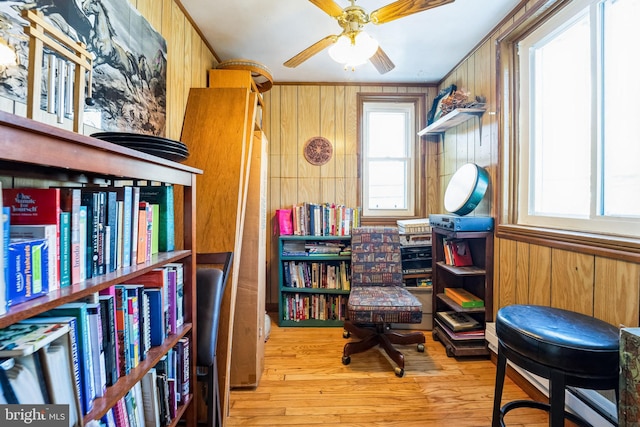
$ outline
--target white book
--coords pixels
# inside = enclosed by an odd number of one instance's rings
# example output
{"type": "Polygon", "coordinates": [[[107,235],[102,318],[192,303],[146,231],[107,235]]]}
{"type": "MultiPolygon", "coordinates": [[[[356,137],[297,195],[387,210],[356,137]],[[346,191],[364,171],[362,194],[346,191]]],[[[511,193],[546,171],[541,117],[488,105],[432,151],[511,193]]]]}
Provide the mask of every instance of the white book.
{"type": "Polygon", "coordinates": [[[56,404],[64,404],[69,405],[69,427],[77,427],[81,425],[82,416],[73,370],[74,370],[71,352],[71,343],[68,334],[67,334],[46,347],[39,350],[41,355],[42,367],[48,386],[51,403],[56,404]]]}
{"type": "Polygon", "coordinates": [[[104,350],[102,340],[102,329],[99,303],[87,303],[87,314],[90,336],[89,340],[91,347],[91,354],[93,366],[93,381],[96,397],[103,397],[106,391],[106,368],[104,350]]]}
{"type": "Polygon", "coordinates": [[[57,226],[53,224],[46,225],[10,225],[10,239],[46,239],[48,248],[47,270],[48,286],[49,291],[58,289],[60,284],[57,278],[58,261],[59,257],[58,250],[57,233],[57,226]]]}
{"type": "Polygon", "coordinates": [[[158,389],[156,386],[157,376],[155,368],[151,368],[141,380],[142,394],[142,398],[144,413],[144,427],[160,427],[160,404],[159,400],[158,389]]]}
{"type": "Polygon", "coordinates": [[[144,400],[142,394],[142,390],[141,381],[140,381],[134,385],[133,390],[133,395],[135,406],[134,404],[135,415],[137,422],[137,426],[141,427],[145,425],[144,409],[144,400]]]}

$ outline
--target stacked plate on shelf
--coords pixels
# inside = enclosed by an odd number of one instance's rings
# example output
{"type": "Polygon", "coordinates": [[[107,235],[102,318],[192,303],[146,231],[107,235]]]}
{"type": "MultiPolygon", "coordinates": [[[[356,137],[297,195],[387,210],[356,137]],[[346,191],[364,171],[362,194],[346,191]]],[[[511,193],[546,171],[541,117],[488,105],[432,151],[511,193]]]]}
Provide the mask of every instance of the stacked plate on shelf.
{"type": "Polygon", "coordinates": [[[189,155],[187,146],[182,142],[156,136],[150,135],[121,132],[100,132],[90,135],[93,137],[149,154],[157,156],[172,161],[181,162],[187,159],[189,155]]]}

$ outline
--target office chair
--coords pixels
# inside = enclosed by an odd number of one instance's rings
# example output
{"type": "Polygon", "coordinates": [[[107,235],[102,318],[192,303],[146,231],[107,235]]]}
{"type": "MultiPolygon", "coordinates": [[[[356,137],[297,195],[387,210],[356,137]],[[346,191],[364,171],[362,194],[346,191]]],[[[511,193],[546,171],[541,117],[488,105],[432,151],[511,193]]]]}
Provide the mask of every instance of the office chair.
{"type": "Polygon", "coordinates": [[[205,386],[205,400],[207,408],[207,427],[222,426],[222,414],[220,405],[217,368],[217,360],[216,351],[220,308],[230,269],[233,256],[232,252],[223,252],[221,253],[201,253],[196,255],[196,293],[197,357],[197,380],[205,386]],[[221,266],[221,268],[216,268],[212,266],[221,266]]]}
{"type": "Polygon", "coordinates": [[[394,369],[396,376],[400,377],[404,376],[404,355],[392,346],[395,344],[418,344],[417,348],[419,352],[424,352],[425,335],[421,332],[413,332],[402,334],[390,330],[390,323],[420,323],[422,318],[422,305],[418,299],[403,287],[399,235],[396,227],[359,227],[352,230],[351,291],[347,307],[348,319],[344,324],[344,337],[348,338],[352,334],[361,340],[348,343],[344,346],[342,364],[349,365],[352,354],[363,352],[378,344],[397,365],[394,369]]]}

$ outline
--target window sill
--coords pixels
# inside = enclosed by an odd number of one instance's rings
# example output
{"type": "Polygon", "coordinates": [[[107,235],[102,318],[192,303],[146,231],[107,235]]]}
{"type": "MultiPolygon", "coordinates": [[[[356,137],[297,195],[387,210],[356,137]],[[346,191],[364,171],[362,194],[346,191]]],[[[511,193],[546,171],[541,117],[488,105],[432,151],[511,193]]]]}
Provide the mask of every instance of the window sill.
{"type": "Polygon", "coordinates": [[[551,229],[509,224],[499,224],[496,229],[496,237],[511,240],[528,243],[587,254],[617,259],[630,262],[640,263],[640,239],[619,236],[551,229]]]}

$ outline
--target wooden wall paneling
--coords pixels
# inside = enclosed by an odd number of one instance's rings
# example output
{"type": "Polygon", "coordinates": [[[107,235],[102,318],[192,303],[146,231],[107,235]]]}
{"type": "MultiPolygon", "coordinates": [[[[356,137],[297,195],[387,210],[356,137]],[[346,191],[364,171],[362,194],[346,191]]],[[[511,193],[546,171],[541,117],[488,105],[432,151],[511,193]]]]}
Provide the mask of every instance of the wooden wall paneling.
{"type": "Polygon", "coordinates": [[[593,315],[598,318],[617,326],[635,327],[639,326],[640,286],[640,265],[608,258],[595,258],[594,310],[593,315]]]}
{"type": "MultiPolygon", "coordinates": [[[[305,180],[305,183],[299,187],[310,187],[305,191],[309,193],[314,193],[320,196],[320,167],[309,163],[303,156],[303,148],[306,141],[310,138],[318,135],[321,131],[320,122],[320,116],[321,112],[320,105],[321,101],[320,94],[320,86],[300,86],[298,90],[298,136],[297,141],[298,169],[299,177],[305,180]],[[313,181],[307,180],[314,177],[313,181]]],[[[316,202],[318,199],[300,199],[300,202],[316,202]]]]}
{"type": "Polygon", "coordinates": [[[345,89],[345,146],[345,155],[351,155],[359,153],[358,142],[358,120],[357,95],[361,89],[357,86],[346,86],[345,89]]]}
{"type": "MultiPolygon", "coordinates": [[[[500,267],[498,280],[499,286],[499,294],[498,307],[500,307],[516,303],[517,257],[517,245],[515,241],[503,239],[500,238],[499,251],[497,259],[497,263],[500,267]]],[[[494,288],[494,293],[497,291],[494,288]]],[[[495,265],[495,257],[494,262],[495,265]]]]}
{"type": "Polygon", "coordinates": [[[290,178],[286,177],[287,178],[281,178],[281,190],[280,194],[281,200],[281,206],[286,208],[290,208],[294,204],[298,203],[298,181],[297,177],[290,178]]]}
{"type": "Polygon", "coordinates": [[[353,207],[356,205],[349,205],[345,197],[346,193],[345,180],[341,178],[348,176],[347,171],[347,165],[356,164],[357,160],[348,160],[346,149],[346,120],[345,87],[341,85],[335,86],[334,101],[334,113],[335,135],[334,149],[335,165],[335,176],[336,180],[335,187],[335,199],[348,206],[353,207]]]}
{"type": "Polygon", "coordinates": [[[528,303],[547,306],[551,306],[551,261],[551,248],[539,245],[530,244],[529,249],[529,279],[528,277],[529,288],[528,303]]]}
{"type": "Polygon", "coordinates": [[[197,190],[198,206],[197,219],[204,222],[198,225],[198,252],[234,251],[234,259],[231,276],[224,293],[220,315],[218,342],[218,367],[223,414],[228,414],[230,379],[230,367],[233,325],[242,245],[241,239],[246,201],[247,170],[246,158],[253,139],[246,134],[248,117],[253,117],[254,111],[250,110],[250,90],[245,88],[200,88],[191,90],[185,114],[182,141],[186,143],[192,153],[187,161],[205,171],[199,182],[197,190]]]}
{"type": "Polygon", "coordinates": [[[529,288],[529,272],[531,267],[530,262],[529,247],[529,243],[517,242],[516,245],[516,259],[515,292],[515,298],[516,304],[528,304],[529,288]]]}
{"type": "Polygon", "coordinates": [[[594,279],[595,261],[593,255],[582,254],[570,251],[557,249],[552,249],[551,288],[551,305],[555,307],[569,310],[593,316],[594,279]]]}
{"type": "Polygon", "coordinates": [[[320,86],[320,128],[319,135],[325,137],[331,142],[333,149],[333,157],[324,165],[320,166],[320,175],[322,179],[323,177],[321,190],[323,194],[327,194],[329,198],[320,201],[333,201],[335,192],[335,182],[329,185],[332,180],[336,177],[336,165],[337,161],[336,144],[336,92],[334,86],[320,86]],[[325,181],[326,177],[330,179],[325,181]],[[327,188],[329,186],[332,188],[327,188]]]}
{"type": "Polygon", "coordinates": [[[334,180],[335,184],[334,199],[336,203],[343,204],[348,207],[356,207],[356,205],[349,202],[345,193],[346,183],[347,178],[340,177],[336,177],[334,180]]]}

